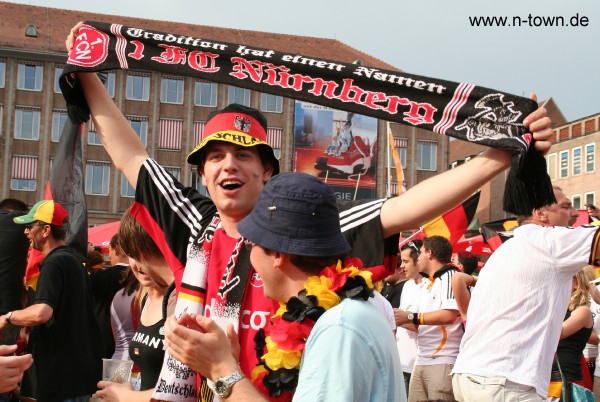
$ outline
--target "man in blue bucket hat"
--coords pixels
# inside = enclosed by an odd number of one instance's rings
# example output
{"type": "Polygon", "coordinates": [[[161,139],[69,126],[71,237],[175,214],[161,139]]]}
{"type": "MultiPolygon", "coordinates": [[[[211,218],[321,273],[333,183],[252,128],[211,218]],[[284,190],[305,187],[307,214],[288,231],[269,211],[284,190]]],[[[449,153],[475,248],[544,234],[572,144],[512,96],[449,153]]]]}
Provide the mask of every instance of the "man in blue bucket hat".
{"type": "Polygon", "coordinates": [[[257,349],[257,354],[264,356],[255,379],[246,379],[239,369],[226,335],[212,319],[200,316],[183,315],[178,321],[172,317],[167,325],[166,344],[172,355],[213,380],[217,393],[231,401],[263,399],[252,383],[259,389],[265,387],[271,396],[293,394],[295,401],[335,400],[386,401],[405,401],[404,383],[400,381],[401,367],[393,335],[385,318],[367,299],[372,293],[371,274],[357,268],[361,265],[356,259],[341,261],[351,249],[341,230],[335,195],[329,186],[312,176],[301,173],[281,173],[266,184],[252,212],[238,224],[238,229],[251,249],[250,261],[263,280],[264,295],[287,306],[275,315],[266,330],[266,344],[264,349],[257,349]],[[291,348],[297,354],[284,365],[273,362],[269,356],[291,348]],[[296,340],[294,336],[296,326],[303,329],[296,340]],[[282,330],[286,335],[281,339],[282,330]]]}

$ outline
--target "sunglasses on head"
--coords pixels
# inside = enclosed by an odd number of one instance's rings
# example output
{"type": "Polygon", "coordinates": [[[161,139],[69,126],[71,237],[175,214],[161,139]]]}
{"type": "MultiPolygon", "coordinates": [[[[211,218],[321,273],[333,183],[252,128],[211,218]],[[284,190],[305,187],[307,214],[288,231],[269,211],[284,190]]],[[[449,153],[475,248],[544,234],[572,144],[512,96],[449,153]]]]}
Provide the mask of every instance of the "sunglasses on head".
{"type": "Polygon", "coordinates": [[[413,241],[410,241],[407,243],[409,247],[416,251],[418,257],[420,254],[420,250],[417,246],[413,241]]]}

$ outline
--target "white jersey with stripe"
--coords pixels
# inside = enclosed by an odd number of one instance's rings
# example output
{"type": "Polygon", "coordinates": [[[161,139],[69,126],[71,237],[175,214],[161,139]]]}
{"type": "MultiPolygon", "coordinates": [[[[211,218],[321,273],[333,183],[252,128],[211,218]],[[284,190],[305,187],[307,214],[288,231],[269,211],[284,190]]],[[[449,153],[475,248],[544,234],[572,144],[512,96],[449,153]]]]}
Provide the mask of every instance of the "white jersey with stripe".
{"type": "MultiPolygon", "coordinates": [[[[460,342],[464,331],[459,316],[452,324],[443,325],[421,325],[418,330],[417,341],[418,348],[415,365],[453,364],[458,354],[460,342]]],[[[424,278],[418,286],[418,291],[415,312],[426,313],[441,310],[458,310],[451,285],[453,275],[457,270],[442,268],[445,272],[433,279],[424,278]]]]}

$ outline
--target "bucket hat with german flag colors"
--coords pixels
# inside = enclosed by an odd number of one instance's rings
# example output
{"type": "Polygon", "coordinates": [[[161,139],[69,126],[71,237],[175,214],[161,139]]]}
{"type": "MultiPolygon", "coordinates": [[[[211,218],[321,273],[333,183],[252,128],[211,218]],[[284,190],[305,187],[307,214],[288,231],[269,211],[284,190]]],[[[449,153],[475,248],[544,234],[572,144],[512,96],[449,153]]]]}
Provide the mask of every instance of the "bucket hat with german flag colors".
{"type": "Polygon", "coordinates": [[[52,200],[42,200],[34,205],[27,215],[20,216],[13,219],[16,224],[26,224],[38,221],[57,226],[63,226],[68,214],[64,207],[52,200]]]}
{"type": "Polygon", "coordinates": [[[227,142],[245,147],[258,147],[263,162],[268,162],[273,164],[273,175],[279,174],[279,162],[275,156],[272,148],[267,142],[267,122],[265,117],[256,109],[237,104],[230,104],[225,109],[214,111],[209,115],[203,131],[201,141],[187,157],[187,162],[191,164],[204,164],[205,148],[210,141],[222,141],[227,142]]]}

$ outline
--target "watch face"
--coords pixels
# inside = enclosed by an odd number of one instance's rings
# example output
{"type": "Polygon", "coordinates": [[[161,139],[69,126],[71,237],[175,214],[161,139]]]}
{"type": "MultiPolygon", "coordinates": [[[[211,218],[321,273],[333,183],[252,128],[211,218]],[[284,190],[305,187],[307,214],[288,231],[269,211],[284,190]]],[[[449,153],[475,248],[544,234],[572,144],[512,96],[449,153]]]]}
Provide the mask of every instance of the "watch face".
{"type": "Polygon", "coordinates": [[[414,313],[408,313],[407,316],[408,319],[410,320],[414,319],[414,313]]]}
{"type": "Polygon", "coordinates": [[[224,397],[228,395],[229,393],[229,389],[227,385],[224,381],[220,380],[217,380],[216,384],[215,382],[215,390],[217,394],[221,397],[224,397]]]}

